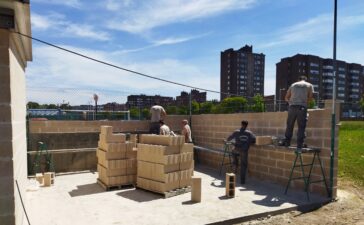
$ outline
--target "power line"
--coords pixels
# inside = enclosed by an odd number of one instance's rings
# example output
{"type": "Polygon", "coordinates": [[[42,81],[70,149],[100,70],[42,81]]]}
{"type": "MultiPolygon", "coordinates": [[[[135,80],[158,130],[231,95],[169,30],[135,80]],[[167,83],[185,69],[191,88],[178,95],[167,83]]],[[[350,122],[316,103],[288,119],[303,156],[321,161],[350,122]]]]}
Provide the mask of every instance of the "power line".
{"type": "Polygon", "coordinates": [[[232,94],[233,93],[226,93],[214,90],[196,87],[181,83],[157,77],[143,73],[139,72],[119,66],[100,60],[68,49],[59,46],[33,37],[19,32],[17,31],[12,31],[12,32],[31,39],[49,46],[59,49],[78,56],[109,66],[117,69],[126,71],[134,74],[152,79],[158,80],[164,82],[189,88],[214,93],[220,94],[224,94],[230,96],[232,95],[237,96],[243,97],[250,98],[250,97],[232,94]]]}

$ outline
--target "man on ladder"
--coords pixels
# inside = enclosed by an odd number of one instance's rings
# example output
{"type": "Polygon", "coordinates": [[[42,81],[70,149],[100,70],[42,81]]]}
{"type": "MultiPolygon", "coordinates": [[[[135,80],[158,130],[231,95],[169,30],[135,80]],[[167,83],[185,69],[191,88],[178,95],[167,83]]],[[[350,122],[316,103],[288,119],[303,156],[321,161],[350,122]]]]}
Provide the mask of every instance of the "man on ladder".
{"type": "Polygon", "coordinates": [[[235,148],[233,152],[233,163],[235,166],[235,168],[238,168],[238,158],[240,154],[241,167],[240,165],[240,180],[241,184],[245,184],[245,180],[248,163],[248,152],[250,145],[256,142],[256,138],[254,134],[249,130],[246,129],[248,125],[248,121],[243,120],[241,123],[241,128],[233,132],[227,139],[227,141],[235,140],[235,145],[234,143],[235,148]]]}

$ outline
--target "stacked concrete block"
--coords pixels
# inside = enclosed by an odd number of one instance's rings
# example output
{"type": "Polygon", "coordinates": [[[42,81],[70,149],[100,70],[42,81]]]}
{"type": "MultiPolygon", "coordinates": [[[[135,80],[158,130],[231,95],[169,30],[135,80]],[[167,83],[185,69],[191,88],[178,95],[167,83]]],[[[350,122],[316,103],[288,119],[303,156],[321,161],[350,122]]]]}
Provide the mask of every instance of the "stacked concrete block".
{"type": "Polygon", "coordinates": [[[271,145],[273,142],[272,136],[256,136],[256,145],[271,145]]]}
{"type": "Polygon", "coordinates": [[[97,154],[98,162],[97,168],[99,176],[98,181],[102,182],[103,186],[118,186],[122,185],[135,184],[136,182],[137,165],[136,156],[137,149],[135,147],[135,143],[126,140],[126,134],[114,134],[111,126],[101,126],[101,130],[100,137],[98,144],[97,154]]]}
{"type": "Polygon", "coordinates": [[[193,154],[193,144],[185,143],[183,136],[169,136],[147,135],[142,135],[140,138],[140,143],[138,144],[137,159],[138,163],[137,170],[137,187],[159,193],[164,193],[176,189],[190,186],[194,167],[193,154]]]}

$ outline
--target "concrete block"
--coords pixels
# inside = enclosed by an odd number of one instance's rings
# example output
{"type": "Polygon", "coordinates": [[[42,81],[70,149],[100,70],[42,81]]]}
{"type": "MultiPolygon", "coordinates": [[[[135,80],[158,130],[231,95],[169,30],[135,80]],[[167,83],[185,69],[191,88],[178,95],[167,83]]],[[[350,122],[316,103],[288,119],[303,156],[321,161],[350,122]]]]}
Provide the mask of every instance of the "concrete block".
{"type": "Polygon", "coordinates": [[[50,187],[48,186],[54,185],[55,175],[55,173],[53,172],[48,172],[44,173],[44,186],[46,187],[50,187]]]}
{"type": "Polygon", "coordinates": [[[256,136],[256,145],[268,145],[272,144],[272,137],[270,136],[256,136]]]}
{"type": "Polygon", "coordinates": [[[191,201],[194,202],[201,202],[201,178],[193,177],[192,180],[192,184],[191,197],[191,201]]]}
{"type": "Polygon", "coordinates": [[[105,175],[105,174],[99,172],[99,179],[106,185],[111,186],[124,185],[135,184],[136,182],[136,176],[134,175],[113,176],[110,177],[105,175]]]}
{"type": "MultiPolygon", "coordinates": [[[[0,213],[0,218],[1,224],[7,225],[11,225],[16,224],[15,221],[15,215],[1,215],[0,213]]],[[[0,209],[1,211],[1,207],[0,209]]]]}
{"type": "Polygon", "coordinates": [[[183,144],[183,145],[180,152],[183,153],[192,152],[193,154],[194,146],[192,143],[187,143],[183,144]]]}
{"type": "Polygon", "coordinates": [[[175,154],[180,152],[180,147],[176,146],[168,146],[154,145],[142,144],[138,144],[137,159],[143,161],[158,163],[163,164],[170,164],[179,162],[180,158],[180,154],[175,154]]]}
{"type": "Polygon", "coordinates": [[[126,135],[121,133],[117,134],[115,134],[105,135],[100,133],[99,138],[100,142],[107,143],[125,143],[126,141],[126,135]]]}
{"type": "Polygon", "coordinates": [[[108,160],[105,158],[106,152],[101,151],[97,151],[98,160],[98,164],[100,164],[106,168],[109,169],[117,169],[126,168],[126,166],[127,160],[125,159],[112,160],[108,160]]]}
{"type": "Polygon", "coordinates": [[[128,148],[126,152],[126,158],[129,159],[136,159],[137,157],[137,151],[138,149],[133,147],[132,148],[128,148]]]}
{"type": "Polygon", "coordinates": [[[132,159],[127,159],[127,174],[130,175],[136,175],[137,173],[137,162],[136,158],[132,159]]]}
{"type": "Polygon", "coordinates": [[[35,177],[37,182],[41,185],[45,184],[44,183],[44,175],[41,173],[36,173],[36,177],[35,177]]]}
{"type": "MultiPolygon", "coordinates": [[[[125,159],[126,157],[126,148],[118,148],[112,149],[108,151],[104,151],[103,149],[98,148],[96,152],[98,158],[100,158],[100,160],[112,160],[125,159]]],[[[122,144],[124,143],[119,143],[122,144]]]]}
{"type": "Polygon", "coordinates": [[[178,171],[179,171],[179,164],[174,164],[166,166],[162,164],[150,163],[151,162],[138,161],[137,172],[137,176],[140,177],[152,180],[166,183],[174,180],[179,178],[180,174],[178,171]]]}
{"type": "Polygon", "coordinates": [[[179,187],[179,182],[178,180],[174,180],[170,182],[166,183],[147,179],[139,177],[137,177],[137,186],[140,188],[148,190],[159,193],[163,193],[169,191],[170,191],[179,187]]]}
{"type": "Polygon", "coordinates": [[[184,144],[184,136],[178,135],[180,136],[173,136],[155,135],[147,134],[143,134],[139,136],[141,137],[140,138],[139,142],[143,144],[159,145],[168,146],[180,146],[184,144]]]}
{"type": "Polygon", "coordinates": [[[111,126],[101,126],[100,130],[100,134],[107,136],[109,136],[113,134],[113,127],[111,126]]]}
{"type": "Polygon", "coordinates": [[[226,196],[232,198],[230,197],[235,197],[235,191],[236,181],[236,177],[234,173],[226,173],[226,179],[225,183],[226,187],[225,190],[226,188],[226,196]]]}
{"type": "Polygon", "coordinates": [[[97,165],[97,170],[99,174],[100,178],[102,174],[103,177],[122,176],[128,175],[127,172],[127,167],[114,169],[108,169],[103,166],[100,164],[97,165]]]}

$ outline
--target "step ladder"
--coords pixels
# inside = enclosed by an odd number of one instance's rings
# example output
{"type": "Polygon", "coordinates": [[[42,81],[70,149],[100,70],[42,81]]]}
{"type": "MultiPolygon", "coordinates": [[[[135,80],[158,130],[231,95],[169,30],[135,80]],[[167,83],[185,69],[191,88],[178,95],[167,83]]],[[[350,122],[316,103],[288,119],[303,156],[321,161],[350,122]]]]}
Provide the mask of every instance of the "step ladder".
{"type": "Polygon", "coordinates": [[[55,172],[54,167],[52,155],[49,152],[45,143],[41,142],[38,142],[38,148],[36,152],[35,157],[33,162],[31,172],[32,170],[33,174],[40,173],[41,171],[40,172],[42,162],[42,158],[46,159],[45,160],[46,167],[45,168],[45,172],[55,172]]]}
{"type": "Polygon", "coordinates": [[[232,142],[224,141],[223,153],[223,157],[220,166],[220,170],[219,175],[221,176],[222,171],[223,167],[227,165],[230,166],[230,170],[233,171],[233,167],[234,167],[232,159],[233,155],[233,152],[234,146],[232,142]],[[227,158],[228,162],[225,162],[225,158],[227,158]]]}
{"type": "Polygon", "coordinates": [[[295,154],[296,156],[292,167],[291,170],[288,182],[285,190],[285,194],[287,194],[291,181],[294,180],[303,179],[304,183],[304,189],[306,193],[308,201],[309,200],[310,200],[309,192],[309,188],[310,184],[315,183],[323,182],[325,186],[328,195],[330,193],[329,192],[328,188],[324,171],[322,166],[322,162],[320,158],[320,149],[308,148],[299,149],[295,148],[295,154]],[[320,166],[322,176],[322,180],[316,180],[312,181],[311,178],[311,174],[316,158],[320,166]],[[313,153],[313,155],[311,163],[307,164],[303,164],[302,154],[306,154],[308,153],[313,153]],[[295,168],[300,168],[301,170],[302,176],[298,177],[292,177],[294,172],[295,168]],[[309,172],[307,177],[305,173],[304,167],[309,167],[309,172]]]}

